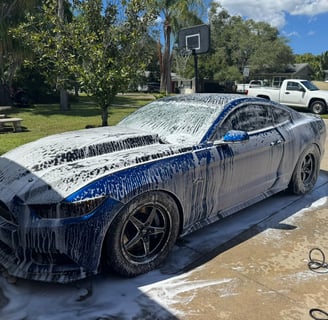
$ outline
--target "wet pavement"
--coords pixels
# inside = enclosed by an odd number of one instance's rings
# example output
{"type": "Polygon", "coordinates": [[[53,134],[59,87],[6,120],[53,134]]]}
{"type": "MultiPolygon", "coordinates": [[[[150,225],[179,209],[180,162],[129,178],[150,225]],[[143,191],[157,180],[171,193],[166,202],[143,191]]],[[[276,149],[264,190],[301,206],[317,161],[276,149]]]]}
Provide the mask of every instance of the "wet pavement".
{"type": "MultiPolygon", "coordinates": [[[[199,267],[192,272],[186,281],[193,282],[200,280],[207,281],[209,285],[186,293],[190,298],[188,303],[181,304],[177,308],[184,313],[179,319],[246,319],[250,320],[269,319],[311,319],[308,312],[313,308],[320,308],[328,311],[328,278],[327,269],[311,271],[308,266],[310,249],[319,247],[328,253],[328,235],[327,231],[328,219],[328,202],[324,203],[317,203],[316,208],[306,208],[276,223],[269,223],[268,227],[225,251],[199,267]],[[210,285],[213,280],[220,281],[210,285]]],[[[322,257],[316,250],[312,255],[320,261],[322,257]]]]}
{"type": "MultiPolygon", "coordinates": [[[[191,298],[185,303],[175,307],[182,313],[179,319],[234,319],[238,320],[289,319],[328,319],[328,315],[318,312],[311,312],[316,308],[328,313],[328,268],[320,268],[312,271],[308,265],[310,259],[309,254],[313,248],[319,248],[328,257],[328,204],[327,200],[328,190],[328,180],[322,187],[322,195],[327,198],[309,200],[303,209],[292,214],[287,214],[285,219],[279,221],[279,212],[275,215],[276,225],[271,219],[266,220],[267,228],[261,228],[261,223],[252,229],[258,228],[260,232],[252,234],[244,241],[240,242],[194,270],[188,277],[188,281],[208,281],[209,284],[215,280],[220,282],[183,293],[191,298]]],[[[328,138],[325,157],[321,167],[321,175],[328,175],[328,138]]],[[[311,252],[311,258],[321,262],[324,258],[318,249],[311,252]]]]}

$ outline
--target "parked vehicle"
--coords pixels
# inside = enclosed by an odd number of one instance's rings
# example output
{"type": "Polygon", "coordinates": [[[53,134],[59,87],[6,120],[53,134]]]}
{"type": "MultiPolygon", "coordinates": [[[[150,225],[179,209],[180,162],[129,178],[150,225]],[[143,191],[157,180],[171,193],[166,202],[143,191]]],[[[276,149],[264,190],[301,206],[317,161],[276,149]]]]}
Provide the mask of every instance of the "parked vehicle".
{"type": "Polygon", "coordinates": [[[273,101],[278,102],[285,105],[293,107],[306,108],[310,109],[313,113],[318,114],[322,114],[327,112],[328,98],[328,90],[321,90],[317,87],[311,82],[307,80],[288,79],[283,81],[280,88],[249,88],[247,92],[247,96],[261,97],[273,101]]]}
{"type": "Polygon", "coordinates": [[[138,90],[139,92],[152,93],[159,93],[160,91],[160,83],[156,82],[150,82],[144,85],[140,85],[138,86],[138,90]]]}
{"type": "Polygon", "coordinates": [[[324,149],[326,134],[325,124],[321,118],[312,114],[303,114],[273,102],[241,95],[215,94],[191,94],[174,96],[157,100],[139,109],[124,119],[116,126],[87,129],[54,135],[21,146],[0,157],[0,263],[10,275],[29,279],[62,283],[84,278],[102,271],[113,270],[124,276],[135,276],[152,270],[163,262],[178,238],[287,188],[294,194],[308,193],[316,183],[324,149]]]}
{"type": "Polygon", "coordinates": [[[236,92],[239,93],[246,93],[249,88],[252,87],[260,87],[265,85],[265,82],[262,80],[252,80],[248,83],[237,84],[236,92]]]}

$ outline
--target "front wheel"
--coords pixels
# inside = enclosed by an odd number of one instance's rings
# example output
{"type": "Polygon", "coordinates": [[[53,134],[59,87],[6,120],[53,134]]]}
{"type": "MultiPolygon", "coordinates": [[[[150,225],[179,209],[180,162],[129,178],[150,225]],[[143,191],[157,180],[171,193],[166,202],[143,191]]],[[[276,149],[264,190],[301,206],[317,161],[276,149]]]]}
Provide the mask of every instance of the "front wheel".
{"type": "Polygon", "coordinates": [[[312,101],[310,108],[313,113],[318,114],[324,114],[326,111],[326,105],[323,101],[317,100],[313,102],[312,101]]]}
{"type": "Polygon", "coordinates": [[[106,238],[105,249],[106,261],[109,268],[122,275],[130,277],[145,273],[157,267],[164,261],[175,242],[177,238],[179,230],[179,217],[178,208],[174,200],[167,194],[163,192],[149,192],[139,196],[124,207],[122,211],[117,215],[108,231],[106,238]]]}
{"type": "Polygon", "coordinates": [[[320,154],[318,149],[314,144],[305,150],[300,156],[293,173],[289,186],[289,190],[293,193],[298,195],[307,193],[313,188],[316,183],[319,174],[320,166],[320,154]]]}

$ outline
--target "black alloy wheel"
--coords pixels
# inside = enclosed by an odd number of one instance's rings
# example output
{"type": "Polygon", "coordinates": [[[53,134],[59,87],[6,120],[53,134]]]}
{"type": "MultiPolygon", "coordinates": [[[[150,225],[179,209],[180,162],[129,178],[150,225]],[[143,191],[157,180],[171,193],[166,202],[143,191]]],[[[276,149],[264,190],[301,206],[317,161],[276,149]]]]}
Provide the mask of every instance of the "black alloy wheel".
{"type": "Polygon", "coordinates": [[[106,247],[106,254],[108,266],[118,273],[125,276],[135,276],[139,274],[145,273],[155,268],[164,261],[175,242],[179,231],[179,215],[177,206],[173,199],[167,194],[163,192],[151,192],[139,196],[126,206],[114,220],[107,234],[106,247]]]}
{"type": "Polygon", "coordinates": [[[293,173],[289,186],[290,191],[295,194],[304,194],[308,192],[313,188],[316,183],[319,174],[320,166],[320,153],[316,145],[312,145],[305,149],[299,158],[293,173]]]}

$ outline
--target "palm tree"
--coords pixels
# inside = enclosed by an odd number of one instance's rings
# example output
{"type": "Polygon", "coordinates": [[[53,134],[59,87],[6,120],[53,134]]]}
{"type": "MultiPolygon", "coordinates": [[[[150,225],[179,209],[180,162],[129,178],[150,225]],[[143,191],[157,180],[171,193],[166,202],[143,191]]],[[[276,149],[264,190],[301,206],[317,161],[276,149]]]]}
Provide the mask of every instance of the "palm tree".
{"type": "Polygon", "coordinates": [[[181,28],[196,25],[202,23],[201,19],[198,17],[201,15],[203,8],[203,0],[155,0],[155,4],[163,18],[164,47],[163,53],[160,46],[159,54],[161,78],[161,90],[168,93],[171,92],[171,42],[171,34],[176,35],[181,28]]]}

